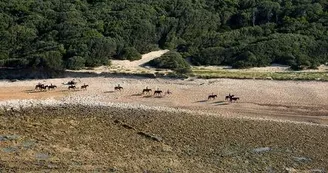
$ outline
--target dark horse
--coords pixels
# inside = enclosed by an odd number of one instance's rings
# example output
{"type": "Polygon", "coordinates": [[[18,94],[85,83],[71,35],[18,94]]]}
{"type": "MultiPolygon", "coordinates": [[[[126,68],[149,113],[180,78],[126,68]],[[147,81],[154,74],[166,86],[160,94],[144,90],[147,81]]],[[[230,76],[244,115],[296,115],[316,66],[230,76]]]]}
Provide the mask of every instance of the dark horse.
{"type": "Polygon", "coordinates": [[[228,100],[232,98],[233,96],[234,98],[234,95],[230,95],[230,92],[229,95],[225,97],[225,100],[228,100]]]}
{"type": "Polygon", "coordinates": [[[152,89],[145,88],[144,90],[143,88],[142,94],[146,94],[145,93],[149,94],[152,90],[152,89]]]}
{"type": "Polygon", "coordinates": [[[41,86],[40,87],[41,92],[42,91],[46,91],[49,86],[47,85],[43,85],[41,86]]]}
{"type": "Polygon", "coordinates": [[[118,90],[120,91],[123,90],[123,87],[119,86],[115,86],[114,89],[115,91],[118,90]]]}
{"type": "Polygon", "coordinates": [[[237,97],[231,97],[230,100],[230,102],[239,100],[241,98],[237,97]]]}
{"type": "Polygon", "coordinates": [[[39,83],[35,86],[35,90],[40,89],[41,91],[43,86],[44,88],[44,84],[39,83]]]}
{"type": "Polygon", "coordinates": [[[70,89],[74,89],[75,91],[76,87],[75,85],[71,85],[67,88],[70,90],[70,89]]]}
{"type": "Polygon", "coordinates": [[[87,89],[88,86],[90,86],[85,84],[81,86],[81,89],[87,89]]]}
{"type": "Polygon", "coordinates": [[[78,83],[77,82],[76,83],[73,79],[72,81],[70,81],[66,84],[70,85],[74,85],[78,83]]]}
{"type": "Polygon", "coordinates": [[[154,93],[154,95],[158,95],[161,96],[163,92],[160,90],[155,90],[154,93]]]}
{"type": "Polygon", "coordinates": [[[52,84],[48,86],[48,88],[49,90],[57,88],[57,86],[52,84]]]}
{"type": "Polygon", "coordinates": [[[214,99],[218,96],[216,94],[212,94],[208,96],[208,100],[211,99],[215,100],[214,99]]]}

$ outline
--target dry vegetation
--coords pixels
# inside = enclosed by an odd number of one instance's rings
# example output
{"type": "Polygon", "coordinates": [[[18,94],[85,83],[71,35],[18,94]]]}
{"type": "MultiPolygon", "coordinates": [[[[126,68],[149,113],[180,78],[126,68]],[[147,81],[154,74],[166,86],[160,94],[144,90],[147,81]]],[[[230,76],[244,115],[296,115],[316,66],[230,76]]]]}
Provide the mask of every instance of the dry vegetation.
{"type": "Polygon", "coordinates": [[[47,107],[2,111],[0,117],[0,161],[2,171],[25,172],[29,171],[84,172],[96,171],[105,172],[275,172],[308,170],[325,172],[328,168],[328,128],[323,126],[248,120],[231,119],[183,113],[172,113],[160,111],[148,111],[140,109],[126,109],[103,107],[69,106],[47,107]]]}

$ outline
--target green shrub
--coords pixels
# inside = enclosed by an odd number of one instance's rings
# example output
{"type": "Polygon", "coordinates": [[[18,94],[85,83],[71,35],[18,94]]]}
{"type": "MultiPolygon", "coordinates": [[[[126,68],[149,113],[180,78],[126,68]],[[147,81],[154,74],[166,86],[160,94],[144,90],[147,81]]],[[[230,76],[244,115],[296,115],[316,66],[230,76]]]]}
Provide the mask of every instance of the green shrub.
{"type": "Polygon", "coordinates": [[[74,56],[74,57],[69,58],[67,62],[67,69],[77,70],[81,69],[85,67],[85,59],[82,57],[78,56],[74,56]]]}
{"type": "Polygon", "coordinates": [[[142,57],[140,53],[133,47],[126,47],[126,49],[125,47],[119,55],[118,58],[122,60],[128,60],[132,61],[141,59],[142,57]]]}
{"type": "Polygon", "coordinates": [[[153,60],[149,62],[149,65],[153,66],[157,68],[164,68],[173,70],[177,72],[178,73],[189,73],[191,70],[190,66],[186,60],[182,58],[182,57],[178,52],[170,51],[160,57],[153,60]]]}

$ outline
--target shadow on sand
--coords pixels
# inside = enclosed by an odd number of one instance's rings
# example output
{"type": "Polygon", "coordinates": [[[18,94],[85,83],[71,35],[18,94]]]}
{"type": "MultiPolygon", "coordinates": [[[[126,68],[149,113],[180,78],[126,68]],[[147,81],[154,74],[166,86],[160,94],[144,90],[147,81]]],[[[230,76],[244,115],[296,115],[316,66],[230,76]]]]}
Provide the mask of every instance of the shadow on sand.
{"type": "Polygon", "coordinates": [[[106,91],[103,93],[114,93],[116,91],[106,91]]]}
{"type": "Polygon", "coordinates": [[[204,103],[208,101],[209,100],[201,100],[199,101],[194,102],[196,103],[204,103]]]}
{"type": "Polygon", "coordinates": [[[30,89],[32,90],[26,90],[23,92],[28,93],[42,93],[48,91],[46,90],[34,90],[30,89]]]}

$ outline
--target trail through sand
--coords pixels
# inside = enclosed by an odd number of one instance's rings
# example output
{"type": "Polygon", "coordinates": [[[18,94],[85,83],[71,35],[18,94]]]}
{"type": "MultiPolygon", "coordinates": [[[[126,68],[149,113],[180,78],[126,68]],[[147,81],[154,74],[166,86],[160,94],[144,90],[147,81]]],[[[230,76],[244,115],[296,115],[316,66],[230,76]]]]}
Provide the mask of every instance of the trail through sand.
{"type": "Polygon", "coordinates": [[[142,59],[136,61],[122,60],[112,60],[112,66],[120,67],[122,68],[132,70],[145,68],[141,66],[148,62],[163,55],[164,54],[170,50],[158,50],[160,51],[155,51],[145,54],[142,55],[142,59]]]}

